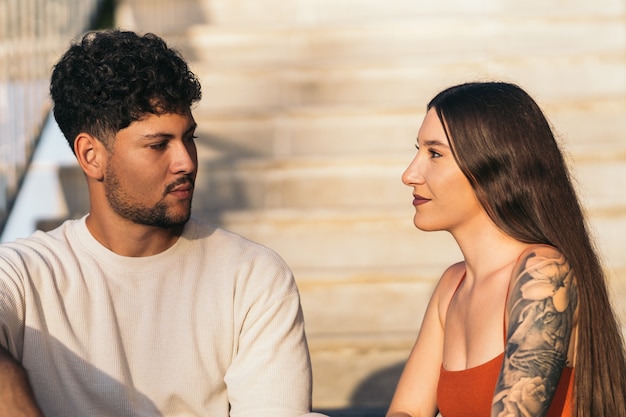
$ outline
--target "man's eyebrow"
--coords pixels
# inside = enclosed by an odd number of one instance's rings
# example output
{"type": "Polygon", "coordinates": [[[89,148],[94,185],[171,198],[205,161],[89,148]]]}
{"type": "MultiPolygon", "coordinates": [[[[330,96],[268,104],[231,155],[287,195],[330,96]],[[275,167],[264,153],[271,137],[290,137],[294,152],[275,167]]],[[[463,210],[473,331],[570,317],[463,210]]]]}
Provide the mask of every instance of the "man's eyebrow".
{"type": "MultiPolygon", "coordinates": [[[[153,133],[149,133],[142,135],[142,138],[149,139],[171,139],[175,137],[176,135],[172,133],[162,132],[157,132],[153,133]]],[[[183,134],[183,136],[185,136],[193,132],[194,132],[197,127],[197,123],[194,122],[183,134]]]]}

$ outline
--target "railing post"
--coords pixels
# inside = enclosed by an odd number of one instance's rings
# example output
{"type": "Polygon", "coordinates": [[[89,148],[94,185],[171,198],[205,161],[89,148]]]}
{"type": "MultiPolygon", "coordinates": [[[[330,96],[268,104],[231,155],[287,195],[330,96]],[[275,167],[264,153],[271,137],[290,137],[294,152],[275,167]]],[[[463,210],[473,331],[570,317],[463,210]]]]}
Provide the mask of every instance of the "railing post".
{"type": "Polygon", "coordinates": [[[49,0],[0,0],[0,232],[1,232],[37,142],[40,131],[49,109],[48,83],[51,67],[58,54],[69,44],[70,39],[89,29],[103,0],[70,0],[49,2],[49,0]]]}

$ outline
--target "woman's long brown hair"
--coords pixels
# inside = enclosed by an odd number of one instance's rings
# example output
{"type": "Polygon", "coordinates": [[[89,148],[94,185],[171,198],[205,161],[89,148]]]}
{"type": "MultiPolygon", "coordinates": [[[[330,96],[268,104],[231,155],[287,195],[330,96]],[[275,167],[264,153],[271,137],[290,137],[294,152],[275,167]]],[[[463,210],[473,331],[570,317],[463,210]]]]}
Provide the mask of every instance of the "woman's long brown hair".
{"type": "Polygon", "coordinates": [[[552,245],[560,250],[567,258],[576,276],[579,299],[573,411],[575,417],[626,416],[626,362],[623,338],[613,310],[610,304],[605,275],[587,227],[584,214],[574,188],[565,162],[548,121],[535,101],[524,91],[514,84],[499,82],[481,82],[458,85],[442,91],[428,104],[428,109],[434,108],[445,129],[458,165],[470,182],[479,200],[494,223],[507,234],[522,242],[552,245]]]}

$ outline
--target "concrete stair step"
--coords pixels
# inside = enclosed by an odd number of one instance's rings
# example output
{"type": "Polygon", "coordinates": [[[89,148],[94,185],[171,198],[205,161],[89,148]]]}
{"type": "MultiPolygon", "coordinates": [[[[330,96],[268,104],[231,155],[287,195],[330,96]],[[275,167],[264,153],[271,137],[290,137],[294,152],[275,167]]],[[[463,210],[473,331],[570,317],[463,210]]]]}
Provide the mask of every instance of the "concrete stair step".
{"type": "Polygon", "coordinates": [[[626,258],[624,255],[624,247],[626,247],[626,210],[622,209],[602,215],[590,216],[589,222],[591,227],[591,231],[597,242],[600,251],[601,257],[607,269],[607,273],[612,277],[610,288],[615,291],[622,297],[618,300],[622,307],[624,313],[623,318],[624,327],[626,331],[626,281],[624,278],[626,271],[626,258]]]}
{"type": "Polygon", "coordinates": [[[239,155],[245,157],[326,157],[349,156],[358,158],[369,155],[388,156],[400,153],[413,152],[413,142],[424,115],[424,106],[415,107],[394,107],[376,106],[360,107],[334,106],[314,107],[305,107],[259,111],[205,111],[199,108],[195,115],[199,125],[199,143],[202,148],[203,155],[210,159],[227,155],[239,155]]]}
{"type": "Polygon", "coordinates": [[[514,58],[485,60],[475,56],[465,60],[459,57],[454,61],[442,64],[389,66],[389,64],[335,69],[296,69],[292,68],[253,70],[221,70],[199,67],[198,74],[210,99],[202,101],[197,110],[227,109],[282,108],[294,106],[363,105],[414,106],[428,101],[437,91],[453,83],[476,79],[497,79],[515,80],[531,91],[541,92],[545,100],[571,100],[592,99],[598,97],[623,97],[626,93],[626,82],[616,89],[615,79],[624,78],[624,66],[626,54],[612,56],[600,54],[592,55],[587,54],[572,56],[565,55],[540,57],[519,55],[514,58]],[[570,87],[579,79],[587,79],[589,74],[595,74],[596,82],[570,87]]]}
{"type": "Polygon", "coordinates": [[[577,163],[572,167],[574,178],[578,187],[579,193],[584,205],[590,212],[593,217],[612,217],[626,212],[626,203],[624,200],[624,190],[626,190],[626,158],[623,154],[612,159],[607,158],[603,160],[583,160],[577,163]]]}
{"type": "Polygon", "coordinates": [[[389,404],[402,369],[417,335],[416,330],[413,334],[394,334],[390,332],[375,334],[354,334],[343,336],[325,337],[308,335],[312,363],[314,383],[313,394],[313,404],[315,409],[334,417],[349,416],[358,416],[362,417],[372,415],[384,416],[384,411],[389,404]],[[368,414],[357,414],[364,411],[368,414]]]}
{"type": "MultiPolygon", "coordinates": [[[[573,159],[572,164],[587,163],[596,161],[626,159],[626,141],[624,141],[624,132],[626,132],[626,94],[609,97],[605,97],[588,100],[573,100],[550,102],[539,97],[539,101],[554,128],[565,152],[573,159]]],[[[618,79],[623,79],[626,86],[626,73],[618,79]]]]}
{"type": "Polygon", "coordinates": [[[325,157],[348,156],[357,158],[369,155],[390,156],[414,151],[413,142],[424,115],[424,105],[408,107],[361,106],[328,106],[318,107],[306,106],[294,108],[266,109],[255,111],[230,111],[199,109],[194,114],[199,126],[199,138],[198,143],[204,156],[211,158],[235,155],[246,157],[325,157]]]}
{"type": "Polygon", "coordinates": [[[223,26],[215,25],[191,25],[184,38],[176,39],[176,45],[185,55],[194,59],[196,66],[206,62],[212,68],[240,69],[245,68],[267,69],[294,68],[332,68],[377,63],[381,65],[407,63],[427,67],[438,64],[465,61],[517,60],[521,57],[555,57],[555,50],[562,56],[589,54],[597,55],[621,53],[625,44],[623,23],[619,15],[588,14],[581,16],[564,14],[560,16],[493,14],[487,21],[482,13],[475,16],[456,13],[443,15],[422,15],[418,17],[401,17],[392,21],[371,20],[364,23],[324,25],[284,24],[262,26],[246,25],[223,26]]]}
{"type": "Polygon", "coordinates": [[[362,157],[358,159],[337,158],[317,159],[310,158],[288,159],[242,159],[207,162],[201,167],[196,184],[205,193],[197,193],[194,197],[194,206],[202,210],[247,209],[268,209],[279,208],[296,209],[341,208],[348,209],[366,206],[370,208],[383,208],[396,207],[410,204],[410,190],[401,183],[401,174],[413,155],[409,150],[405,158],[386,158],[362,157]]]}
{"type": "Polygon", "coordinates": [[[416,2],[412,0],[389,0],[382,2],[363,0],[343,0],[339,2],[331,0],[296,0],[287,2],[279,0],[259,0],[255,1],[237,0],[212,0],[206,2],[211,21],[217,24],[283,24],[287,22],[294,24],[314,24],[322,22],[344,22],[382,20],[392,20],[409,16],[416,17],[445,14],[471,16],[482,14],[497,14],[505,12],[517,15],[547,15],[560,16],[564,14],[578,16],[621,13],[623,9],[619,0],[601,0],[592,4],[584,0],[575,0],[568,2],[567,8],[555,7],[538,0],[532,0],[521,3],[505,3],[495,0],[486,0],[470,3],[462,1],[436,2],[416,2]]]}
{"type": "MultiPolygon", "coordinates": [[[[413,151],[413,144],[423,117],[426,103],[431,97],[425,94],[424,101],[412,103],[408,106],[362,105],[340,106],[304,106],[274,109],[269,108],[245,111],[198,108],[194,113],[199,125],[199,143],[201,157],[208,159],[222,158],[226,156],[279,158],[292,156],[329,157],[341,156],[360,157],[367,155],[384,156],[404,156],[413,151]]],[[[622,97],[597,97],[569,100],[549,99],[539,90],[537,99],[562,139],[565,149],[576,161],[606,159],[618,159],[626,156],[626,145],[622,132],[626,131],[626,100],[622,97]]]]}
{"type": "Polygon", "coordinates": [[[569,2],[567,9],[551,7],[538,0],[527,1],[519,4],[505,4],[496,0],[483,0],[478,4],[460,1],[424,3],[411,0],[390,0],[383,2],[374,2],[370,0],[345,0],[338,2],[331,0],[296,0],[287,2],[280,0],[179,0],[175,2],[164,0],[132,0],[117,4],[116,19],[119,27],[131,27],[144,32],[153,32],[168,36],[173,40],[180,40],[185,29],[193,25],[204,24],[220,27],[238,27],[299,26],[305,27],[321,25],[369,22],[387,22],[410,18],[419,19],[430,19],[444,16],[460,16],[466,18],[474,18],[486,14],[496,18],[506,14],[521,17],[555,17],[559,18],[596,17],[613,16],[624,11],[618,0],[598,0],[591,5],[587,0],[574,0],[569,2]]]}
{"type": "Polygon", "coordinates": [[[368,269],[372,271],[394,270],[418,264],[427,270],[433,271],[460,259],[458,249],[449,235],[445,233],[424,233],[416,230],[412,223],[413,209],[408,202],[406,209],[392,210],[342,209],[332,210],[244,210],[210,214],[204,210],[196,215],[272,248],[280,254],[294,270],[306,271],[312,278],[315,271],[322,273],[334,269],[355,275],[368,269]]]}
{"type": "MultiPolygon", "coordinates": [[[[329,337],[339,335],[380,334],[391,333],[415,338],[427,304],[437,281],[448,265],[433,269],[433,276],[428,279],[420,279],[418,275],[432,272],[425,270],[415,269],[413,279],[399,279],[388,271],[383,271],[376,282],[365,279],[348,281],[316,282],[303,280],[296,267],[294,271],[301,295],[303,310],[307,319],[307,334],[316,337],[329,337]]],[[[374,270],[365,272],[365,277],[373,275],[374,270]]]]}

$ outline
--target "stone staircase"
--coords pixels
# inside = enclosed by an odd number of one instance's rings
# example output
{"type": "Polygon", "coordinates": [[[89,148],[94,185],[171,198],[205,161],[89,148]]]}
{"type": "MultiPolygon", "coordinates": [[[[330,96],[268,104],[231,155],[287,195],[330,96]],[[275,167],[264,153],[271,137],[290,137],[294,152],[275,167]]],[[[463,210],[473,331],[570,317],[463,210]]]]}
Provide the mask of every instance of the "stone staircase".
{"type": "Polygon", "coordinates": [[[518,3],[485,0],[477,2],[423,2],[412,0],[213,0],[168,2],[129,0],[119,2],[119,26],[161,34],[185,54],[203,84],[204,98],[194,113],[199,125],[200,168],[193,213],[273,248],[291,265],[300,287],[314,369],[314,407],[335,416],[383,416],[405,360],[415,338],[430,293],[443,268],[461,257],[451,238],[443,233],[422,233],[413,228],[410,190],[402,185],[399,177],[414,154],[413,143],[428,100],[441,89],[462,81],[497,78],[519,83],[537,99],[561,134],[606,261],[619,312],[626,321],[626,257],[621,256],[626,243],[626,15],[626,4],[621,0],[553,2],[534,0],[518,3]]]}

